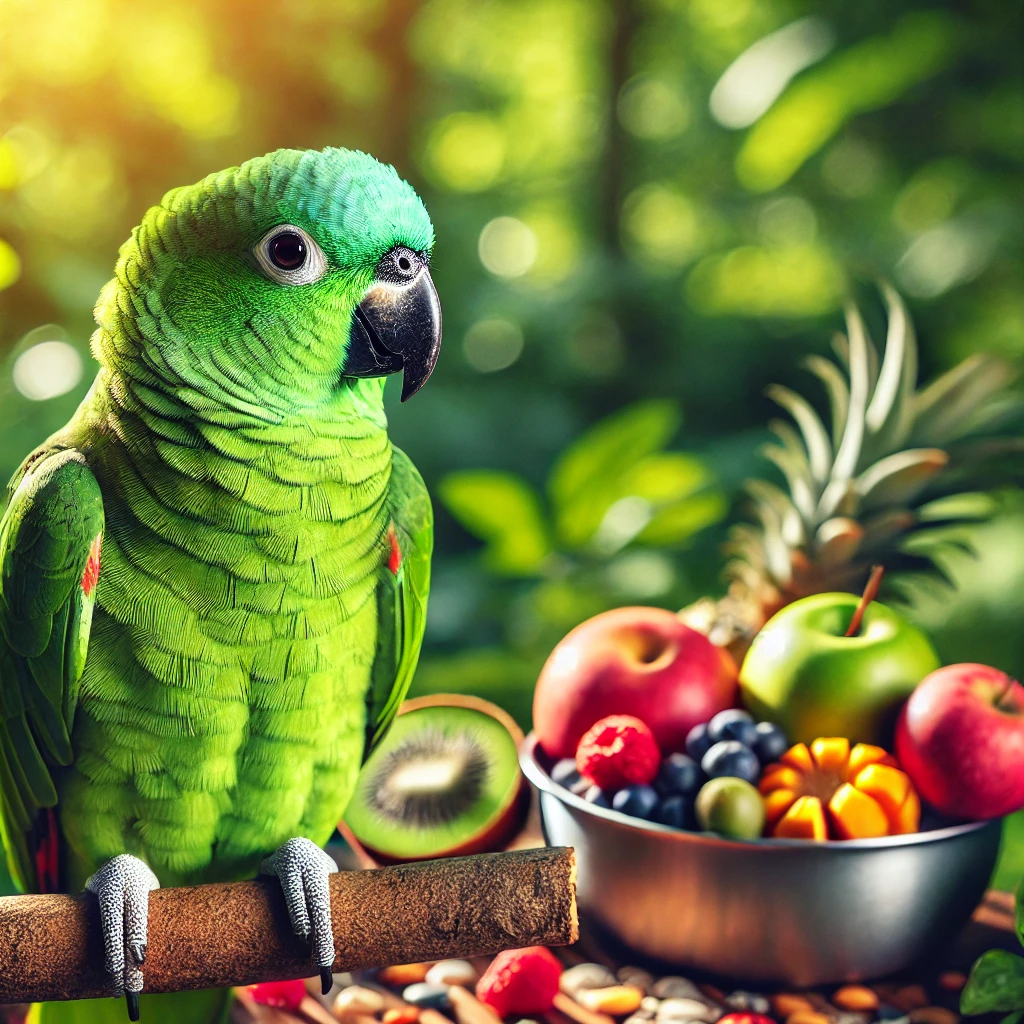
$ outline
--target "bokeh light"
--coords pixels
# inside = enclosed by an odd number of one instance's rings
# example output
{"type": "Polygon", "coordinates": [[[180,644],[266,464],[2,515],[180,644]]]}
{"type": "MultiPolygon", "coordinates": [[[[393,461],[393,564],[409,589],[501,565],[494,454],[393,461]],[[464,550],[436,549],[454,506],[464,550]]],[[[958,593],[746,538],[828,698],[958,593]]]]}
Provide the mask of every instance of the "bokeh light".
{"type": "MultiPolygon", "coordinates": [[[[13,383],[20,394],[33,401],[43,401],[63,395],[75,388],[83,378],[83,361],[78,351],[66,341],[52,336],[50,339],[32,343],[16,358],[12,370],[13,383]]],[[[50,334],[62,334],[59,328],[51,326],[37,329],[30,340],[50,334]]]]}
{"type": "Polygon", "coordinates": [[[524,348],[524,339],[521,329],[516,323],[504,318],[492,317],[477,321],[468,329],[463,341],[463,354],[471,367],[481,373],[491,373],[505,369],[515,363],[520,357],[524,348]]]}
{"type": "Polygon", "coordinates": [[[538,248],[536,234],[521,220],[508,216],[501,216],[489,221],[481,231],[478,242],[479,258],[486,269],[498,277],[507,278],[521,277],[529,271],[536,261],[538,248]]]}
{"type": "Polygon", "coordinates": [[[727,69],[711,92],[709,104],[712,115],[722,125],[731,128],[747,127],[759,119],[778,98],[795,75],[826,55],[833,46],[834,33],[831,27],[820,18],[806,17],[790,24],[759,40],[742,53],[727,69]]]}
{"type": "Polygon", "coordinates": [[[505,158],[505,135],[492,117],[476,113],[460,112],[448,116],[437,123],[431,131],[426,154],[428,168],[438,183],[454,191],[475,192],[486,190],[494,185],[501,171],[505,158]]]}
{"type": "Polygon", "coordinates": [[[689,103],[676,87],[663,80],[641,76],[626,83],[619,97],[617,110],[620,121],[625,129],[640,139],[657,140],[673,138],[684,132],[690,122],[691,114],[689,103]]]}

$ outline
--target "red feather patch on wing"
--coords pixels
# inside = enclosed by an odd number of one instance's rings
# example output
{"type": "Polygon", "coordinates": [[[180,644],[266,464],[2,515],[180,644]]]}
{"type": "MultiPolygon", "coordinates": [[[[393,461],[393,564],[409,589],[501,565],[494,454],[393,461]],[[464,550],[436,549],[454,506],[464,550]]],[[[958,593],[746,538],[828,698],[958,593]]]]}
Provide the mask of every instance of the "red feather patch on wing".
{"type": "Polygon", "coordinates": [[[401,566],[402,556],[395,529],[394,524],[390,524],[388,532],[388,539],[390,547],[390,552],[387,564],[388,569],[393,575],[397,575],[401,566]]]}
{"type": "Polygon", "coordinates": [[[100,558],[102,538],[102,532],[93,540],[81,579],[81,588],[86,597],[90,597],[98,581],[100,572],[100,558]]]}
{"type": "Polygon", "coordinates": [[[40,894],[51,894],[58,893],[60,888],[59,834],[56,815],[52,808],[47,808],[37,820],[36,827],[35,863],[40,894]]]}

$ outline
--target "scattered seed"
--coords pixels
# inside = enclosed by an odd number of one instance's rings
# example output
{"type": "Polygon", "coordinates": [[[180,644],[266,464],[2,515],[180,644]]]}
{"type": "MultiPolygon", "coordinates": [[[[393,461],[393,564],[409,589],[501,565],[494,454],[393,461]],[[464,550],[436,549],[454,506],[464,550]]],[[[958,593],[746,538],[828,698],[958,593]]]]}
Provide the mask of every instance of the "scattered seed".
{"type": "Polygon", "coordinates": [[[925,1006],[911,1011],[908,1015],[911,1024],[959,1024],[960,1016],[953,1011],[940,1006],[925,1006]]]}
{"type": "Polygon", "coordinates": [[[422,1008],[427,1008],[444,1011],[451,1009],[447,986],[432,985],[425,982],[418,982],[406,987],[402,993],[402,997],[408,1002],[422,1008]]]}
{"type": "Polygon", "coordinates": [[[563,992],[559,992],[555,995],[553,1003],[554,1008],[578,1024],[615,1024],[614,1018],[609,1015],[588,1009],[575,1001],[563,992]]]}
{"type": "Polygon", "coordinates": [[[490,1007],[477,1000],[474,995],[461,986],[454,985],[449,988],[448,994],[451,1001],[458,1024],[500,1024],[500,1019],[490,1007]]]}
{"type": "Polygon", "coordinates": [[[939,975],[938,980],[938,984],[944,989],[952,991],[957,991],[961,989],[966,985],[967,977],[964,973],[957,971],[948,971],[939,975]]]}
{"type": "Polygon", "coordinates": [[[351,986],[339,992],[333,1004],[333,1011],[336,1015],[361,1014],[376,1014],[382,1012],[385,1007],[385,1001],[383,996],[374,990],[357,986],[351,986]]]}
{"type": "Polygon", "coordinates": [[[677,976],[666,976],[655,982],[651,987],[650,994],[660,999],[677,998],[688,998],[706,1002],[706,998],[693,982],[688,979],[677,976]]]}
{"type": "Polygon", "coordinates": [[[879,997],[875,992],[865,986],[857,985],[847,985],[838,989],[832,996],[832,1003],[840,1009],[850,1011],[875,1011],[879,1005],[879,997]]]}
{"type": "Polygon", "coordinates": [[[789,1014],[786,1019],[786,1024],[831,1024],[830,1018],[826,1014],[811,1010],[813,1011],[797,1011],[789,1014]]]}
{"type": "Polygon", "coordinates": [[[455,984],[470,987],[475,986],[478,976],[476,969],[468,961],[460,959],[453,959],[439,962],[430,967],[424,978],[425,982],[432,985],[451,985],[455,984]]]}
{"type": "Polygon", "coordinates": [[[723,1015],[720,1008],[709,1005],[705,1000],[681,997],[669,997],[662,1001],[657,1012],[657,1021],[691,1022],[698,1021],[713,1024],[723,1015]]]}
{"type": "Polygon", "coordinates": [[[652,1014],[656,1014],[660,1006],[661,1000],[654,996],[645,996],[641,1003],[641,1010],[651,1012],[652,1014]]]}
{"type": "Polygon", "coordinates": [[[654,1014],[643,1010],[639,1010],[627,1018],[622,1024],[648,1024],[654,1018],[654,1014]]]}
{"type": "Polygon", "coordinates": [[[573,998],[577,998],[582,991],[592,989],[609,988],[617,985],[617,980],[614,974],[605,966],[594,963],[581,963],[563,972],[560,977],[559,983],[561,991],[573,998]]]}
{"type": "Polygon", "coordinates": [[[649,972],[639,967],[633,966],[624,966],[617,971],[617,978],[622,984],[635,986],[642,989],[645,994],[649,993],[655,982],[654,976],[649,972]]]}
{"type": "Polygon", "coordinates": [[[624,1016],[632,1013],[640,1007],[644,994],[642,989],[635,986],[619,985],[605,988],[581,990],[576,997],[580,1004],[589,1010],[614,1016],[624,1016]]]}
{"type": "Polygon", "coordinates": [[[417,1024],[419,1017],[419,1008],[415,1006],[409,1006],[407,1007],[390,1009],[385,1012],[382,1019],[384,1024],[417,1024]]]}
{"type": "Polygon", "coordinates": [[[777,1017],[785,1019],[793,1014],[803,1012],[814,1012],[814,1006],[805,996],[793,993],[779,993],[772,997],[771,1002],[774,1012],[777,1017]]]}
{"type": "Polygon", "coordinates": [[[394,988],[402,988],[415,983],[424,981],[428,970],[428,965],[424,963],[397,965],[384,968],[378,972],[377,977],[381,983],[394,988]]]}
{"type": "Polygon", "coordinates": [[[764,1015],[770,1012],[770,1004],[767,998],[760,994],[742,990],[737,990],[725,997],[724,1003],[733,1010],[750,1012],[764,1015]]]}

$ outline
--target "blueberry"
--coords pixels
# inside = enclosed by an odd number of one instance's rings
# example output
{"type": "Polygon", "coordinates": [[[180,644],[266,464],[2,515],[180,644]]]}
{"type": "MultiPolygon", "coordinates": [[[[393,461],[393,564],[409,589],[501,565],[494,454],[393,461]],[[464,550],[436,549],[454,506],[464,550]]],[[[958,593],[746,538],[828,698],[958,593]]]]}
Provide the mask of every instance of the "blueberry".
{"type": "Polygon", "coordinates": [[[751,715],[740,709],[727,709],[715,715],[708,724],[707,732],[712,744],[727,740],[736,740],[752,749],[757,740],[756,726],[751,715]]]}
{"type": "Polygon", "coordinates": [[[568,789],[570,789],[576,780],[580,778],[579,774],[577,770],[575,760],[571,758],[565,758],[558,761],[551,770],[550,775],[551,779],[556,783],[568,789]]]}
{"type": "Polygon", "coordinates": [[[756,782],[761,772],[761,767],[757,757],[751,750],[740,742],[735,740],[726,740],[714,744],[703,757],[700,767],[709,778],[726,777],[736,777],[751,783],[756,782]]]}
{"type": "Polygon", "coordinates": [[[651,786],[643,785],[632,785],[617,792],[612,801],[612,808],[620,812],[634,817],[646,819],[650,818],[658,802],[658,794],[651,786]]]}
{"type": "Polygon", "coordinates": [[[678,794],[663,799],[654,810],[653,821],[679,829],[692,830],[696,828],[696,821],[692,797],[678,794]]]}
{"type": "Polygon", "coordinates": [[[711,740],[708,735],[708,726],[706,722],[692,727],[687,736],[685,742],[686,753],[692,758],[699,763],[712,744],[711,740]]]}
{"type": "Polygon", "coordinates": [[[785,753],[789,746],[788,740],[784,732],[776,724],[769,722],[761,722],[756,725],[757,738],[753,748],[763,765],[777,761],[785,753]]]}
{"type": "Polygon", "coordinates": [[[688,755],[674,752],[663,760],[653,786],[661,796],[666,797],[672,794],[694,794],[700,788],[702,777],[698,763],[688,755]]]}
{"type": "Polygon", "coordinates": [[[582,796],[584,800],[599,807],[610,808],[610,803],[608,797],[599,786],[591,785],[582,796]]]}

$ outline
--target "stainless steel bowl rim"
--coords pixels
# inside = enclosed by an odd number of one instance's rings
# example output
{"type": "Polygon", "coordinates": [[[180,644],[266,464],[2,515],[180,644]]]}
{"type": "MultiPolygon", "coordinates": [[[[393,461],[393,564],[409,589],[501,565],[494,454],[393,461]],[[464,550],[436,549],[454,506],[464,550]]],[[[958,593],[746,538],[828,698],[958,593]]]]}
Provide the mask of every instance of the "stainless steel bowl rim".
{"type": "MultiPolygon", "coordinates": [[[[539,790],[578,810],[622,827],[655,833],[676,842],[760,848],[779,851],[790,848],[807,849],[808,839],[761,838],[753,840],[730,839],[713,833],[686,831],[633,817],[611,809],[602,808],[586,801],[554,782],[538,761],[535,752],[539,742],[532,731],[527,736],[520,749],[520,765],[528,780],[539,790]]],[[[890,848],[935,842],[976,831],[993,825],[989,819],[915,833],[869,839],[824,841],[814,844],[819,848],[840,850],[890,848]]]]}

